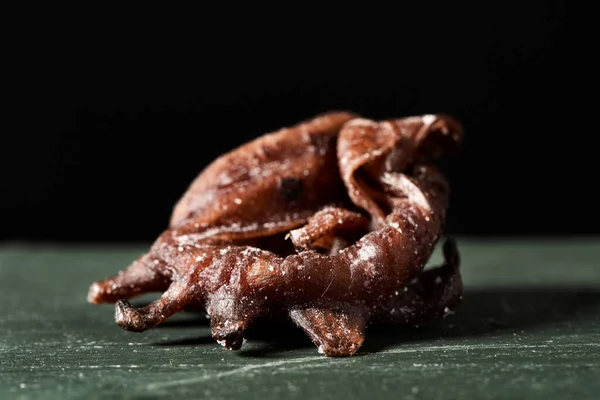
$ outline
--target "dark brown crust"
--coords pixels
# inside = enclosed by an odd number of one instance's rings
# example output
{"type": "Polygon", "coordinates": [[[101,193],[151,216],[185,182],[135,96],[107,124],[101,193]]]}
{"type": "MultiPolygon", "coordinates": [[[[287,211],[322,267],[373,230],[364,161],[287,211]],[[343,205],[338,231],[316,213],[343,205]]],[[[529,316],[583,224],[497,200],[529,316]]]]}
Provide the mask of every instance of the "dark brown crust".
{"type": "Polygon", "coordinates": [[[170,226],[156,241],[150,250],[118,276],[91,284],[88,299],[92,303],[116,302],[115,320],[124,330],[141,331],[154,327],[185,307],[204,308],[210,317],[213,337],[228,349],[239,349],[243,342],[244,332],[254,320],[269,313],[285,311],[307,333],[323,353],[329,356],[349,356],[356,352],[364,340],[366,325],[371,321],[391,321],[408,324],[421,323],[444,316],[457,306],[462,296],[456,244],[450,240],[444,246],[445,264],[439,268],[422,272],[442,232],[449,192],[447,181],[432,163],[434,158],[457,147],[462,139],[462,127],[448,115],[430,115],[378,122],[363,119],[351,113],[337,112],[323,115],[289,128],[265,135],[217,159],[201,173],[175,207],[170,226]],[[165,291],[159,300],[136,311],[126,300],[148,291],[165,291]]]}

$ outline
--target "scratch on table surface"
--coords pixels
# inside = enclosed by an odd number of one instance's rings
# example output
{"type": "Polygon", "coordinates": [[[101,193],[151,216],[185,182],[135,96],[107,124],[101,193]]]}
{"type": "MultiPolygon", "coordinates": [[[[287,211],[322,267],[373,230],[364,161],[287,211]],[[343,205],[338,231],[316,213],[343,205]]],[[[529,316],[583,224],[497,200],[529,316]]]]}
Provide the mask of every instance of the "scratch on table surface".
{"type": "Polygon", "coordinates": [[[285,365],[292,364],[316,361],[327,361],[329,358],[322,356],[314,356],[312,357],[307,357],[269,362],[261,364],[251,364],[241,367],[225,371],[189,378],[164,382],[157,382],[149,384],[146,388],[149,390],[161,389],[166,387],[193,384],[235,375],[243,374],[250,371],[261,369],[277,367],[285,365]]]}
{"type": "Polygon", "coordinates": [[[421,346],[410,348],[401,348],[389,349],[382,352],[379,354],[390,354],[435,351],[459,351],[495,349],[553,349],[561,347],[573,347],[578,348],[583,346],[600,347],[600,343],[592,342],[586,343],[567,343],[563,344],[559,343],[543,344],[513,344],[509,343],[501,344],[480,344],[458,345],[421,346]]]}
{"type": "MultiPolygon", "coordinates": [[[[251,364],[225,371],[205,374],[201,376],[163,382],[157,382],[147,385],[147,390],[152,390],[175,386],[193,384],[218,379],[229,376],[242,375],[248,372],[261,369],[273,368],[285,365],[318,361],[326,361],[331,360],[327,357],[321,356],[314,356],[269,362],[261,364],[251,364]]],[[[462,345],[419,346],[412,348],[402,348],[386,350],[378,354],[391,354],[421,352],[436,351],[455,351],[495,349],[550,349],[560,347],[579,347],[583,346],[600,347],[600,343],[538,344],[531,345],[523,344],[507,344],[484,344],[462,345]]]]}

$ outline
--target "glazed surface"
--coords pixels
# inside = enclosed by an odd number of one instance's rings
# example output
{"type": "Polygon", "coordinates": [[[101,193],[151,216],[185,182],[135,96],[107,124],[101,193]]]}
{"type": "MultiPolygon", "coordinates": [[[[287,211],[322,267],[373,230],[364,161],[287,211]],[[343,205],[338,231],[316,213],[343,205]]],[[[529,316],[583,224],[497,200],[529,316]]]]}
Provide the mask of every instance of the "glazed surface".
{"type": "Polygon", "coordinates": [[[221,156],[201,172],[175,206],[168,229],[159,236],[147,253],[139,257],[130,267],[111,278],[92,283],[87,300],[93,303],[116,302],[115,319],[122,328],[133,331],[150,329],[184,308],[195,308],[209,314],[213,337],[228,349],[239,349],[243,344],[244,332],[256,319],[269,314],[286,314],[312,338],[321,353],[331,356],[350,356],[363,344],[367,324],[379,321],[418,324],[442,317],[452,311],[460,302],[462,295],[458,252],[454,240],[444,243],[445,265],[422,272],[442,232],[449,199],[449,184],[434,163],[436,158],[457,148],[462,139],[462,126],[449,115],[426,115],[382,121],[369,120],[348,112],[331,112],[260,137],[221,156]],[[160,298],[146,307],[135,310],[127,300],[141,294],[155,291],[164,292],[160,298]]]}

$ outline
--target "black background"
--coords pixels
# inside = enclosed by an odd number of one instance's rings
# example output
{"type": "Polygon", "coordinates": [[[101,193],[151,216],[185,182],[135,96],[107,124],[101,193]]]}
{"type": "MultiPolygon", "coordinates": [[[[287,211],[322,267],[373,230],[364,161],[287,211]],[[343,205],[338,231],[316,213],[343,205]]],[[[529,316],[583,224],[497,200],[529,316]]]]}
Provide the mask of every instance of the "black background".
{"type": "Polygon", "coordinates": [[[357,8],[326,13],[318,9],[267,10],[258,18],[234,7],[226,11],[186,11],[145,16],[135,14],[120,18],[100,18],[89,12],[74,18],[63,15],[39,16],[12,30],[12,52],[4,63],[14,67],[9,79],[14,86],[2,139],[2,216],[0,235],[4,240],[151,241],[166,227],[171,208],[197,173],[218,155],[261,134],[332,109],[349,109],[371,118],[399,117],[423,113],[450,112],[464,123],[466,139],[459,153],[442,163],[452,186],[452,202],[447,222],[447,232],[466,236],[527,235],[577,235],[598,233],[600,218],[594,211],[595,198],[586,192],[594,185],[589,176],[592,131],[578,91],[586,77],[567,36],[566,9],[562,2],[530,2],[517,6],[421,6],[380,9],[357,8]]]}

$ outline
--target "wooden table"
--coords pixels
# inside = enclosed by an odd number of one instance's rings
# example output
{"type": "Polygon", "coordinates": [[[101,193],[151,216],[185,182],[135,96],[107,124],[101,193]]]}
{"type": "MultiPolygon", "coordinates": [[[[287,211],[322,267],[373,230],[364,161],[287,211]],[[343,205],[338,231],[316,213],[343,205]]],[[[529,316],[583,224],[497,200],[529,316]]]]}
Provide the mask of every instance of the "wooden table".
{"type": "MultiPolygon", "coordinates": [[[[85,246],[6,243],[0,246],[0,399],[138,398],[281,399],[370,399],[483,398],[596,399],[600,392],[600,239],[482,241],[459,239],[466,289],[464,303],[457,313],[442,321],[418,328],[370,327],[361,352],[352,358],[333,359],[320,355],[304,334],[294,326],[262,326],[252,331],[244,348],[239,353],[225,350],[211,339],[207,321],[192,314],[181,313],[161,326],[142,334],[123,331],[114,324],[112,305],[93,306],[85,302],[88,284],[120,270],[148,246],[85,246]]],[[[140,297],[141,303],[157,296],[140,297]]],[[[436,252],[432,264],[441,258],[436,252]]]]}

